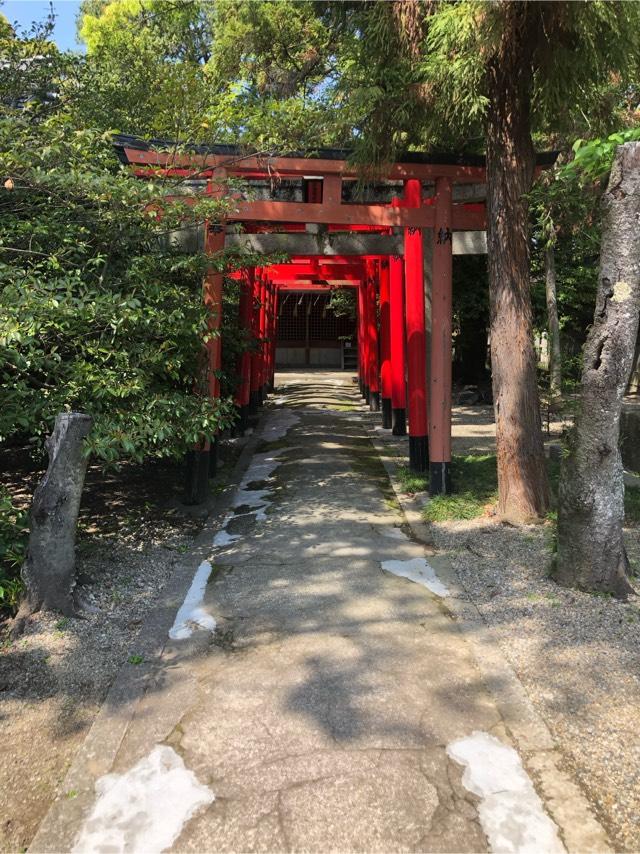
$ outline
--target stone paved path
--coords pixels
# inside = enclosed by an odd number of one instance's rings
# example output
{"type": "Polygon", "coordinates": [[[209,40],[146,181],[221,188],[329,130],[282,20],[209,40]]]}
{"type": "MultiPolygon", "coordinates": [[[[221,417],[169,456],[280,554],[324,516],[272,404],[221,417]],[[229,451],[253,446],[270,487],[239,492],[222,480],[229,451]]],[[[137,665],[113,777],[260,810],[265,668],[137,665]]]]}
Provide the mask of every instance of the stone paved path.
{"type": "MultiPolygon", "coordinates": [[[[75,850],[159,850],[163,846],[179,851],[486,851],[492,824],[501,824],[506,850],[562,850],[550,825],[551,843],[523,841],[528,830],[510,826],[509,810],[491,814],[490,800],[482,802],[461,781],[463,768],[447,754],[447,746],[480,730],[510,744],[496,707],[484,687],[468,647],[440,600],[421,585],[382,570],[382,562],[424,559],[424,548],[408,537],[384,471],[366,435],[349,376],[341,387],[313,389],[294,383],[280,392],[264,437],[276,440],[259,446],[232,515],[226,519],[211,558],[212,572],[192,618],[202,626],[185,623],[192,636],[170,641],[121,744],[109,779],[99,781],[92,814],[84,817],[75,850]],[[211,615],[218,625],[211,633],[211,615]]],[[[499,776],[495,791],[507,786],[499,780],[501,761],[487,752],[485,765],[499,776]]],[[[517,772],[529,799],[537,800],[524,772],[517,772]]],[[[542,813],[534,821],[551,824],[542,813]]]]}

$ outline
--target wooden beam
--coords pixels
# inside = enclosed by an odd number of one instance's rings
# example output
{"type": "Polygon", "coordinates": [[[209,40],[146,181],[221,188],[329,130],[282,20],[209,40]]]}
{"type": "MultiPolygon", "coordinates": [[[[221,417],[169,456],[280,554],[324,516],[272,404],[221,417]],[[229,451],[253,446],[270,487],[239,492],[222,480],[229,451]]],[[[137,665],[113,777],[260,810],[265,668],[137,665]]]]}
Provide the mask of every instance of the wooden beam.
{"type": "MultiPolygon", "coordinates": [[[[345,160],[316,158],[284,157],[262,157],[250,156],[241,158],[227,155],[178,153],[158,151],[144,151],[124,146],[124,153],[131,164],[177,169],[190,169],[195,172],[224,166],[230,175],[272,176],[289,177],[337,175],[354,178],[358,177],[357,168],[345,160]]],[[[458,165],[415,163],[394,163],[381,167],[375,179],[405,180],[412,177],[422,181],[435,181],[436,177],[445,176],[458,183],[482,183],[485,179],[485,167],[458,165]]]]}
{"type": "Polygon", "coordinates": [[[281,281],[276,278],[274,282],[281,291],[305,291],[328,292],[333,288],[338,286],[343,287],[357,287],[360,280],[353,280],[331,279],[320,283],[309,280],[296,281],[286,280],[281,281]]]}
{"type": "MultiPolygon", "coordinates": [[[[428,202],[418,207],[372,204],[343,204],[338,201],[316,203],[255,200],[249,201],[237,199],[228,199],[233,206],[224,218],[229,222],[237,222],[277,224],[297,224],[329,226],[345,226],[347,230],[371,226],[383,229],[391,227],[416,228],[427,228],[435,226],[435,206],[428,202]]],[[[453,206],[453,230],[477,230],[486,228],[486,212],[484,204],[459,204],[453,206]]],[[[202,193],[186,196],[166,196],[166,202],[179,201],[191,207],[201,198],[202,193]]],[[[332,181],[332,193],[336,193],[336,182],[332,181]]]]}
{"type": "MultiPolygon", "coordinates": [[[[435,226],[435,210],[433,206],[423,206],[419,208],[397,207],[389,205],[359,204],[342,204],[338,202],[308,203],[272,201],[238,201],[235,205],[235,210],[228,215],[230,221],[261,221],[266,222],[344,225],[350,226],[361,225],[426,228],[435,226]]],[[[473,230],[484,229],[486,225],[486,216],[484,205],[462,205],[453,206],[453,226],[455,230],[473,230]]]]}
{"type": "Polygon", "coordinates": [[[274,223],[298,222],[343,225],[368,225],[410,227],[429,227],[434,225],[434,212],[431,208],[411,209],[395,208],[383,205],[345,204],[337,202],[309,203],[273,201],[239,201],[235,201],[234,208],[228,215],[229,221],[262,221],[274,223]]]}
{"type": "Polygon", "coordinates": [[[322,258],[315,258],[307,263],[291,262],[284,264],[274,264],[266,268],[271,279],[279,278],[292,280],[297,277],[336,278],[362,278],[363,266],[358,263],[325,264],[322,258]]]}

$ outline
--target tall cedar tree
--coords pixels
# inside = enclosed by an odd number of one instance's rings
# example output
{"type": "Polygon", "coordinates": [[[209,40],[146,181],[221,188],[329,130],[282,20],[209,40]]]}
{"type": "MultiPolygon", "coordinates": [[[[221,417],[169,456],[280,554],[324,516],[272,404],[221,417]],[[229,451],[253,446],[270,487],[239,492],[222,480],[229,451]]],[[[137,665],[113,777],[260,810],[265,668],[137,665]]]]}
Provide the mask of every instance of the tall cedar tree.
{"type": "Polygon", "coordinates": [[[541,35],[542,17],[530,3],[503,3],[504,23],[497,47],[487,67],[486,155],[487,159],[487,235],[491,317],[491,355],[496,431],[500,515],[517,522],[543,515],[548,508],[548,488],[542,436],[532,324],[529,272],[528,213],[526,195],[532,187],[535,167],[535,154],[531,134],[531,103],[535,46],[541,35]]]}

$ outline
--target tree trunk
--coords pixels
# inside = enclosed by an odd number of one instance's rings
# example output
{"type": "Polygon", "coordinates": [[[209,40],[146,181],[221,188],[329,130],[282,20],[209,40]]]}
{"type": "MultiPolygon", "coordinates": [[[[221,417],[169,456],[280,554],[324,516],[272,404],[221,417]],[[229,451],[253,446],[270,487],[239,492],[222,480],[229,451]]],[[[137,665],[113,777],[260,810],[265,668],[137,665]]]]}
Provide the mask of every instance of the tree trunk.
{"type": "Polygon", "coordinates": [[[557,305],[556,271],[554,250],[552,245],[547,245],[545,252],[545,268],[546,300],[548,320],[549,342],[549,369],[551,398],[560,397],[562,389],[562,375],[560,333],[557,305]]]}
{"type": "Polygon", "coordinates": [[[42,608],[70,615],[74,613],[73,590],[75,583],[75,542],[76,526],[87,464],[87,460],[83,452],[83,440],[88,435],[92,422],[91,416],[74,412],[58,414],[54,429],[46,444],[49,457],[47,472],[35,490],[30,515],[30,531],[26,561],[21,571],[27,590],[17,620],[42,608]]]}
{"type": "Polygon", "coordinates": [[[562,460],[559,496],[558,545],[554,574],[559,583],[585,590],[609,592],[623,599],[633,590],[628,580],[629,564],[623,540],[624,505],[624,482],[619,443],[622,402],[632,366],[640,305],[640,143],[628,143],[618,148],[603,203],[603,223],[599,281],[594,320],[585,344],[580,405],[574,428],[569,439],[569,454],[562,460]]]}
{"type": "Polygon", "coordinates": [[[491,321],[491,354],[498,468],[499,514],[504,520],[519,524],[544,515],[548,507],[548,489],[541,424],[530,298],[527,194],[531,188],[535,166],[535,156],[531,136],[530,102],[532,86],[532,51],[537,38],[538,14],[534,3],[504,3],[504,24],[500,45],[488,68],[487,153],[487,231],[491,321]]]}

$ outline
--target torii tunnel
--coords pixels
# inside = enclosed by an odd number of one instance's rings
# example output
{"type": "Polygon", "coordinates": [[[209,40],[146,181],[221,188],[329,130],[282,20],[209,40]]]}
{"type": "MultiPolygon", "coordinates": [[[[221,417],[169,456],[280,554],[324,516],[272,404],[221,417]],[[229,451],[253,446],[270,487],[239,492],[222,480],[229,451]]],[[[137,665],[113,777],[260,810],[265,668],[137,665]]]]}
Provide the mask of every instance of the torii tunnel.
{"type": "MultiPolygon", "coordinates": [[[[411,153],[385,168],[368,190],[356,192],[358,176],[345,151],[321,150],[314,156],[249,156],[232,146],[214,146],[175,153],[167,143],[154,145],[131,137],[116,137],[118,155],[142,177],[160,174],[181,176],[190,192],[204,192],[215,198],[229,193],[224,185],[229,177],[238,176],[249,191],[234,200],[234,209],[225,223],[206,226],[204,250],[212,255],[227,246],[244,246],[255,253],[286,252],[289,262],[245,269],[235,274],[240,280],[239,322],[257,342],[256,349],[239,357],[236,399],[241,430],[272,389],[276,363],[292,366],[317,365],[349,367],[336,361],[335,342],[309,340],[310,302],[338,285],[356,290],[357,317],[352,332],[356,343],[352,367],[357,370],[361,393],[373,411],[380,411],[382,426],[400,436],[408,434],[410,467],[414,472],[428,473],[431,494],[451,492],[452,314],[452,255],[486,253],[485,165],[482,157],[462,158],[411,153]],[[307,334],[293,333],[293,340],[286,341],[285,327],[302,302],[307,334]]],[[[223,275],[212,271],[205,278],[204,296],[214,330],[221,325],[223,275]]],[[[209,339],[209,392],[215,397],[221,394],[217,374],[221,366],[221,337],[209,339]]],[[[552,162],[552,156],[540,155],[539,166],[552,162]]]]}

